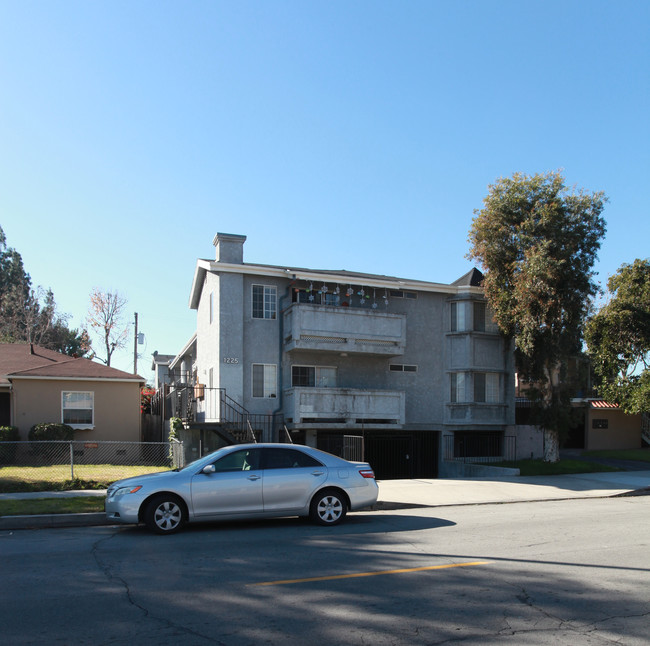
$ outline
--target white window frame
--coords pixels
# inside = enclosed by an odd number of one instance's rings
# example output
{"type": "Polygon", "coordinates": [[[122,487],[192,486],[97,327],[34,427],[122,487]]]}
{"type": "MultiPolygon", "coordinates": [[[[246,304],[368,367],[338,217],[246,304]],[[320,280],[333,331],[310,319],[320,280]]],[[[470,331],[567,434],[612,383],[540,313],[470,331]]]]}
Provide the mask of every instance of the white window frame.
{"type": "Polygon", "coordinates": [[[262,320],[277,320],[277,287],[272,285],[254,284],[253,283],[251,291],[251,315],[253,319],[262,320]],[[262,288],[262,316],[257,316],[255,304],[256,297],[255,296],[256,288],[262,288]]]}
{"type": "Polygon", "coordinates": [[[94,391],[61,391],[61,419],[63,424],[66,424],[74,429],[94,429],[94,391]],[[71,423],[66,421],[65,413],[70,410],[91,410],[91,422],[77,423],[71,423]],[[73,405],[80,402],[66,402],[66,397],[71,395],[83,395],[85,405],[90,399],[90,408],[86,405],[85,406],[73,405]]]}
{"type": "Polygon", "coordinates": [[[252,397],[256,399],[269,398],[277,398],[277,364],[271,364],[253,363],[251,369],[251,391],[252,397]],[[256,368],[260,367],[263,369],[262,382],[262,394],[256,394],[256,383],[255,376],[256,368]]]}

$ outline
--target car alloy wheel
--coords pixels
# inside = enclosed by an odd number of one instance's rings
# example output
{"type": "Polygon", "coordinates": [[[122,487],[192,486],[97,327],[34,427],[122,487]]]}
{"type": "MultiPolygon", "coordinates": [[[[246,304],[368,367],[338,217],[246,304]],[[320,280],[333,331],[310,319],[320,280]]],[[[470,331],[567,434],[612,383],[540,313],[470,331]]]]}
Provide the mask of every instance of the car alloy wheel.
{"type": "Polygon", "coordinates": [[[180,502],[173,497],[169,496],[157,496],[151,500],[147,507],[145,514],[145,523],[149,529],[157,533],[164,534],[170,534],[179,530],[185,522],[185,517],[184,510],[180,502]]]}
{"type": "Polygon", "coordinates": [[[318,524],[331,526],[340,523],[347,513],[347,504],[344,498],[338,491],[330,489],[320,492],[313,498],[310,509],[310,516],[312,521],[318,524]]]}

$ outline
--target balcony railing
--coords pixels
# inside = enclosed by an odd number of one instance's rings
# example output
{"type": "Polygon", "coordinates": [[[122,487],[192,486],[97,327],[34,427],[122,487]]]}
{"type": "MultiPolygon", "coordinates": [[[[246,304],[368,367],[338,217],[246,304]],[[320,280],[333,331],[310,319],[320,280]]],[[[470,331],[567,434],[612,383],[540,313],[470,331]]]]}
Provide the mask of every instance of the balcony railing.
{"type": "Polygon", "coordinates": [[[227,395],[224,388],[209,388],[201,384],[193,386],[185,386],[176,388],[169,393],[167,408],[170,416],[180,417],[186,425],[219,425],[239,441],[277,441],[279,431],[283,426],[283,418],[282,414],[268,415],[251,413],[238,403],[227,395]]]}
{"type": "Polygon", "coordinates": [[[404,353],[406,345],[406,316],[369,309],[294,304],[284,313],[285,349],[288,352],[299,350],[369,354],[387,356],[397,356],[404,353]]]}
{"type": "Polygon", "coordinates": [[[446,423],[463,425],[470,424],[502,424],[506,423],[507,405],[498,403],[492,404],[469,402],[464,403],[451,403],[447,404],[447,416],[446,423]]]}
{"type": "Polygon", "coordinates": [[[288,389],[284,394],[284,411],[287,422],[295,427],[300,427],[326,424],[330,427],[360,427],[365,424],[378,425],[402,425],[405,421],[405,393],[401,391],[331,388],[317,388],[305,387],[288,389]]]}

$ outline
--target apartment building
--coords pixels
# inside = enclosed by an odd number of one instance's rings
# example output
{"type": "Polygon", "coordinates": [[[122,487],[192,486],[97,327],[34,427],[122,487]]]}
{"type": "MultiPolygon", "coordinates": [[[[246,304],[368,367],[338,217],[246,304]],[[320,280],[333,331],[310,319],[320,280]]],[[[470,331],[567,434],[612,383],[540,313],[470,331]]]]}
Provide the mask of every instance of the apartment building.
{"type": "Polygon", "coordinates": [[[249,433],[264,441],[295,441],[340,454],[363,445],[363,458],[371,462],[379,477],[434,477],[441,474],[442,459],[456,455],[460,447],[487,438],[501,448],[506,427],[514,423],[514,381],[513,354],[493,324],[480,284],[482,276],[475,268],[451,285],[352,272],[244,263],[245,236],[217,233],[213,242],[216,252],[214,260],[198,260],[191,289],[190,307],[197,311],[197,334],[170,366],[184,366],[184,381],[190,384],[190,423],[218,434],[244,419],[249,433]]]}

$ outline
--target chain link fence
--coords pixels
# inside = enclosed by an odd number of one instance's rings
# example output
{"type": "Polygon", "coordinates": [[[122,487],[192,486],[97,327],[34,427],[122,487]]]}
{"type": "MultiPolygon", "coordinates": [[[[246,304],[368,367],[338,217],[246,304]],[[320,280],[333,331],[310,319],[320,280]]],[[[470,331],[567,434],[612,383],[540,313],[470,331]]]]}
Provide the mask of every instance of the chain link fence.
{"type": "Polygon", "coordinates": [[[104,485],[116,480],[149,472],[173,469],[184,466],[185,460],[181,442],[55,441],[23,441],[19,442],[0,442],[0,489],[16,488],[31,489],[30,484],[41,483],[61,484],[67,481],[82,481],[93,484],[104,485]],[[22,481],[25,487],[18,487],[22,481]]]}

